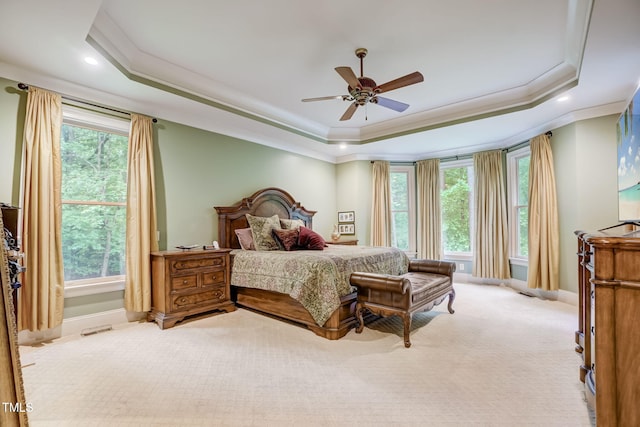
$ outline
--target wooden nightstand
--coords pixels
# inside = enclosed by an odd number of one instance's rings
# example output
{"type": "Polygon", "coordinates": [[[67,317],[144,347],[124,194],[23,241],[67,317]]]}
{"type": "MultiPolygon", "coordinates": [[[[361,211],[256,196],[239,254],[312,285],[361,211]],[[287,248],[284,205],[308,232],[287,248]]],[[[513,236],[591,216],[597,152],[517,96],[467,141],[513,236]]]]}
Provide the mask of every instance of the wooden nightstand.
{"type": "Polygon", "coordinates": [[[358,244],[358,240],[356,239],[348,239],[350,240],[344,239],[346,240],[339,240],[336,242],[335,242],[332,240],[326,240],[327,245],[328,244],[343,245],[356,245],[358,244]]]}
{"type": "Polygon", "coordinates": [[[215,310],[221,310],[227,312],[234,311],[236,307],[230,298],[230,249],[211,250],[165,251],[151,253],[152,283],[152,309],[147,317],[149,321],[155,321],[162,329],[171,327],[186,317],[215,310]]]}

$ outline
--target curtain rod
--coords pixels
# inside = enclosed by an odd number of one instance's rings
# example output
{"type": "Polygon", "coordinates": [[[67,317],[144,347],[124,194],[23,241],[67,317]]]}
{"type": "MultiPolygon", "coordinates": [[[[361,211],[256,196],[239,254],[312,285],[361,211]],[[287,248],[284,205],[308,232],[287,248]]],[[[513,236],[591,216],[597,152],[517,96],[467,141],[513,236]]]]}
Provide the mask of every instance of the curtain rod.
{"type": "MultiPolygon", "coordinates": [[[[445,162],[461,160],[465,160],[473,158],[473,154],[463,154],[465,155],[460,155],[445,157],[438,159],[442,162],[445,162]]],[[[501,150],[504,152],[509,152],[523,147],[529,144],[529,140],[522,142],[506,148],[501,150]]],[[[552,131],[548,131],[544,134],[550,138],[553,136],[552,131]]],[[[411,163],[415,165],[417,162],[394,162],[399,164],[404,163],[408,164],[411,163]]],[[[374,161],[369,162],[374,164],[374,161]]],[[[394,163],[393,161],[389,163],[394,163]]]]}
{"type": "MultiPolygon", "coordinates": [[[[118,110],[110,107],[106,107],[102,105],[99,105],[86,101],[75,98],[71,98],[63,95],[62,98],[89,106],[103,109],[112,111],[118,113],[128,115],[130,116],[132,113],[130,112],[118,110]]],[[[18,83],[18,88],[22,90],[29,90],[29,85],[22,83],[18,83]]],[[[152,118],[152,123],[157,123],[158,120],[156,118],[152,118]]]]}

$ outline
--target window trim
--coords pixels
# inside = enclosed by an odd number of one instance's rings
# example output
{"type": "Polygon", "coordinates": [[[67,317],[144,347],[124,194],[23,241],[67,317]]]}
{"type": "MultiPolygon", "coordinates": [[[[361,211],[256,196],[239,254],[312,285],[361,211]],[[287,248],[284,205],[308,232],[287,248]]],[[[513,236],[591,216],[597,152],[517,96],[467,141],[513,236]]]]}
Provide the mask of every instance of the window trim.
{"type": "Polygon", "coordinates": [[[415,166],[411,165],[395,165],[391,164],[389,173],[406,173],[407,175],[408,208],[407,209],[409,221],[409,246],[408,250],[404,251],[410,258],[416,256],[417,252],[417,247],[416,243],[417,239],[416,216],[416,211],[415,196],[416,192],[415,185],[415,166]]]}
{"type": "MultiPolygon", "coordinates": [[[[130,120],[113,116],[63,103],[62,109],[63,117],[62,123],[68,125],[87,128],[99,131],[108,132],[128,137],[130,129],[130,120]]],[[[109,292],[123,291],[125,287],[125,275],[116,275],[112,276],[100,277],[87,279],[64,281],[65,298],[70,298],[109,292]]],[[[103,202],[98,202],[87,201],[82,204],[119,205],[120,207],[124,203],[103,202]]],[[[75,204],[78,202],[72,201],[62,201],[66,204],[75,204]]]]}
{"type": "MultiPolygon", "coordinates": [[[[528,258],[518,254],[518,249],[519,245],[518,238],[519,233],[518,224],[518,209],[524,207],[518,204],[518,183],[517,164],[518,160],[531,155],[530,145],[527,145],[512,151],[508,152],[506,156],[507,168],[507,177],[509,216],[509,257],[512,264],[524,266],[528,266],[528,258]]],[[[527,207],[529,202],[527,199],[527,207]]]]}

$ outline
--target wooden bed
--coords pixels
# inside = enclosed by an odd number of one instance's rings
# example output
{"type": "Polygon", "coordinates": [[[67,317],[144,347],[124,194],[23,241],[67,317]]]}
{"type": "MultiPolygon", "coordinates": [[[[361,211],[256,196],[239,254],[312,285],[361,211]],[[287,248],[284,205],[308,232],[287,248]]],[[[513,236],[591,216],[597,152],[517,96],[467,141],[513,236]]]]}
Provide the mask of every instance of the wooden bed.
{"type": "MultiPolygon", "coordinates": [[[[347,334],[349,330],[355,327],[358,322],[355,315],[356,291],[342,297],[340,306],[322,326],[318,325],[308,311],[297,301],[286,294],[265,290],[232,286],[232,297],[237,305],[308,328],[318,335],[331,340],[336,340],[347,334]]],[[[312,217],[317,212],[307,210],[289,194],[285,191],[277,188],[265,188],[231,206],[225,207],[215,207],[218,217],[218,238],[221,247],[239,249],[240,245],[234,230],[248,227],[247,214],[266,217],[276,214],[281,218],[299,219],[303,221],[306,227],[312,228],[312,217]]]]}

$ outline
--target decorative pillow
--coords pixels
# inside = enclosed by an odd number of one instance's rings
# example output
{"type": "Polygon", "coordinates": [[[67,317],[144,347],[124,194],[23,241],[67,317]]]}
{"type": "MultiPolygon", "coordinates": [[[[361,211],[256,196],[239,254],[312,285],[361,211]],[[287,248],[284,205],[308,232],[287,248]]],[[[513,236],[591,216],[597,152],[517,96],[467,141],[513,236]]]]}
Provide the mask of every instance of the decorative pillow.
{"type": "Polygon", "coordinates": [[[300,226],[299,231],[298,246],[304,249],[319,250],[323,250],[326,245],[325,241],[319,234],[303,226],[300,226]]]}
{"type": "Polygon", "coordinates": [[[300,227],[305,225],[303,220],[299,219],[285,219],[281,218],[280,220],[280,224],[282,229],[297,229],[300,227]]]}
{"type": "Polygon", "coordinates": [[[276,238],[281,244],[285,251],[290,251],[299,249],[297,245],[298,241],[299,233],[299,229],[273,229],[273,232],[276,238]]]}
{"type": "Polygon", "coordinates": [[[247,250],[255,250],[251,228],[245,228],[243,229],[236,229],[235,232],[238,238],[239,243],[242,249],[247,250]]]}
{"type": "Polygon", "coordinates": [[[245,214],[252,232],[255,249],[259,251],[278,250],[280,249],[278,242],[274,239],[272,231],[274,229],[280,229],[279,217],[276,215],[269,217],[259,217],[245,214]]]}

